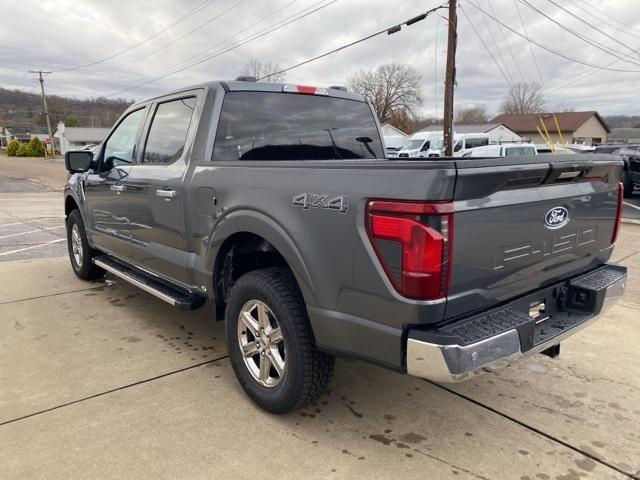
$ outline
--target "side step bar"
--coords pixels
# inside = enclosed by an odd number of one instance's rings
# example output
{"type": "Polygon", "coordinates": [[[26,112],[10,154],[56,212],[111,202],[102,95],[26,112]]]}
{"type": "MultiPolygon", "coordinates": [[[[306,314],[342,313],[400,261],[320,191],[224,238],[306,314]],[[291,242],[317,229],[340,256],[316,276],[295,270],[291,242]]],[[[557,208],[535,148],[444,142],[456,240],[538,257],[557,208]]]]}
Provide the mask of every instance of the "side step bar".
{"type": "Polygon", "coordinates": [[[192,293],[178,287],[172,286],[153,276],[131,266],[126,265],[106,255],[102,255],[93,259],[93,263],[116,276],[138,287],[156,297],[172,305],[181,310],[194,310],[202,306],[206,300],[203,296],[192,293]]]}

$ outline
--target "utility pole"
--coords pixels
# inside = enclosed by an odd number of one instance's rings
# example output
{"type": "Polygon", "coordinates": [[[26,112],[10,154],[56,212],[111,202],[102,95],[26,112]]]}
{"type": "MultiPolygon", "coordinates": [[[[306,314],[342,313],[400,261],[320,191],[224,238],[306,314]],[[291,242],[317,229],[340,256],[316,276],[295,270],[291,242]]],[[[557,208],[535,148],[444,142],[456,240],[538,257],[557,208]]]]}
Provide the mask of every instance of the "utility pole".
{"type": "Polygon", "coordinates": [[[49,139],[52,153],[52,156],[55,155],[55,148],[49,115],[44,87],[44,83],[43,74],[48,74],[53,73],[49,71],[35,70],[29,70],[29,73],[37,73],[39,76],[39,80],[41,87],[41,91],[43,103],[44,114],[46,118],[49,139]]]}
{"type": "Polygon", "coordinates": [[[456,69],[455,62],[457,42],[457,0],[449,0],[449,14],[447,58],[445,80],[444,105],[444,126],[443,124],[444,148],[445,156],[453,156],[454,132],[453,124],[454,108],[454,93],[456,78],[456,69]]]}

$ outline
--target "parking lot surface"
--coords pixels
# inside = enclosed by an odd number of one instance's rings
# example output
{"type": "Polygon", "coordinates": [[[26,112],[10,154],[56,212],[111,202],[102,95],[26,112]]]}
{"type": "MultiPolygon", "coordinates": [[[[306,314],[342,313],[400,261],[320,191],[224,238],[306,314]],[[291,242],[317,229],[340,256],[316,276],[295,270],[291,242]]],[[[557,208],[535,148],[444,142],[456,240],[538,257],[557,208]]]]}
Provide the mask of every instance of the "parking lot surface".
{"type": "Polygon", "coordinates": [[[214,321],[209,306],[194,312],[180,312],[132,286],[108,276],[105,281],[87,283],[75,278],[67,261],[63,225],[61,193],[31,180],[13,178],[0,183],[0,310],[0,462],[3,479],[134,478],[396,478],[560,480],[640,478],[640,369],[637,346],[640,342],[640,225],[624,224],[613,259],[629,266],[629,280],[624,300],[602,320],[564,342],[558,359],[537,355],[507,369],[485,374],[461,385],[438,385],[355,361],[339,361],[330,391],[315,404],[283,417],[268,414],[255,407],[238,387],[226,357],[222,324],[214,321]]]}

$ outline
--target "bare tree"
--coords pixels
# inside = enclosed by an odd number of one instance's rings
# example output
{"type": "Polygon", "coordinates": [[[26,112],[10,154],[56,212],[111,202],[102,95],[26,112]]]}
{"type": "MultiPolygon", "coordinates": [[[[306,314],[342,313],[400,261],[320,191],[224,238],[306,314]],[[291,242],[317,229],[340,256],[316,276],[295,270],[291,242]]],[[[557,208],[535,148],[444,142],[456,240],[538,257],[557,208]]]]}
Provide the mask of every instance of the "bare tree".
{"type": "Polygon", "coordinates": [[[422,102],[420,82],[421,76],[416,69],[407,65],[396,63],[379,65],[375,70],[367,71],[360,71],[349,78],[348,82],[353,91],[363,94],[371,102],[380,122],[384,123],[388,122],[392,124],[393,119],[405,121],[408,117],[414,117],[417,110],[422,102]]]}
{"type": "Polygon", "coordinates": [[[575,108],[574,107],[563,102],[560,103],[555,105],[551,106],[551,111],[556,112],[574,112],[575,108]]]}
{"type": "Polygon", "coordinates": [[[489,119],[488,117],[487,108],[483,105],[478,105],[480,106],[464,107],[460,106],[456,108],[455,115],[455,124],[472,124],[487,123],[489,119]]]}
{"type": "Polygon", "coordinates": [[[246,65],[241,72],[242,75],[251,76],[257,79],[262,79],[261,81],[276,83],[281,83],[285,81],[286,77],[285,73],[277,73],[282,69],[278,63],[269,61],[265,62],[255,59],[253,59],[246,65]]]}
{"type": "Polygon", "coordinates": [[[510,88],[501,105],[500,109],[500,113],[515,114],[540,113],[544,110],[545,106],[543,91],[541,85],[537,83],[527,83],[521,82],[515,84],[510,88]]]}

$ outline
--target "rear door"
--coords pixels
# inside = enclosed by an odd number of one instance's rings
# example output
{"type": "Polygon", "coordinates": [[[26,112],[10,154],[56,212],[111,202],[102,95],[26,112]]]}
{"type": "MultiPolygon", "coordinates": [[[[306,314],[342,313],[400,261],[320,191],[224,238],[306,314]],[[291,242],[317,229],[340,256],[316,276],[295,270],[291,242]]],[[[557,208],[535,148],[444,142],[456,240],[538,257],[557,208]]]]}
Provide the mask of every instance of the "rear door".
{"type": "Polygon", "coordinates": [[[136,265],[151,272],[185,285],[189,284],[187,265],[187,247],[185,241],[185,205],[184,176],[188,166],[188,160],[197,116],[194,112],[198,103],[197,91],[163,99],[154,103],[145,135],[140,163],[134,166],[129,176],[130,188],[134,194],[131,199],[132,207],[137,212],[130,225],[132,249],[136,265]]]}
{"type": "Polygon", "coordinates": [[[618,180],[621,161],[598,155],[574,155],[545,161],[538,157],[521,157],[517,163],[513,158],[461,160],[456,163],[458,171],[454,200],[453,254],[446,316],[450,318],[489,307],[522,294],[594,268],[608,260],[612,251],[612,239],[618,203],[618,180]]]}

